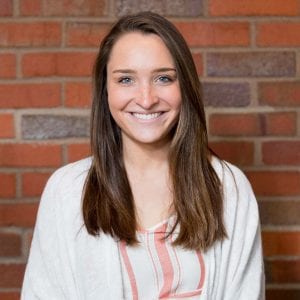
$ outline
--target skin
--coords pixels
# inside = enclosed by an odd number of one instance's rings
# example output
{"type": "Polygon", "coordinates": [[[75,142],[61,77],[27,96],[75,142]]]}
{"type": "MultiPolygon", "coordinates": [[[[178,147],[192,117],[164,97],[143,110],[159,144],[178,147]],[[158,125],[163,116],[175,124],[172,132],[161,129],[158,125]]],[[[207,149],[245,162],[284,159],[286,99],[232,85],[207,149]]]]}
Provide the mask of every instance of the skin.
{"type": "Polygon", "coordinates": [[[168,171],[168,153],[171,139],[170,132],[178,120],[181,104],[181,94],[175,66],[171,55],[162,40],[155,34],[144,34],[135,32],[126,34],[119,38],[112,50],[107,67],[107,88],[110,111],[115,121],[121,129],[123,144],[125,166],[132,189],[139,222],[141,228],[148,228],[167,218],[172,212],[172,193],[170,186],[168,171]]]}
{"type": "Polygon", "coordinates": [[[115,120],[122,130],[122,136],[124,144],[129,138],[136,143],[145,144],[151,144],[160,147],[164,143],[168,142],[168,133],[177,121],[181,103],[181,96],[175,67],[171,55],[161,39],[156,34],[144,35],[140,33],[130,33],[123,36],[118,40],[113,48],[107,67],[108,77],[108,83],[107,85],[110,110],[115,120]]]}

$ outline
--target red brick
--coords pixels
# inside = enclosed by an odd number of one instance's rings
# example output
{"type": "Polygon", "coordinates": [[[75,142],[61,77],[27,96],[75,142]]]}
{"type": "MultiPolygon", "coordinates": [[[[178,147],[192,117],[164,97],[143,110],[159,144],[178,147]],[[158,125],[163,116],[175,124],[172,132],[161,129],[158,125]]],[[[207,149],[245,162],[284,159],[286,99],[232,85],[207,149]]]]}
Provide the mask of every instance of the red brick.
{"type": "Polygon", "coordinates": [[[45,186],[47,181],[52,173],[23,173],[22,176],[22,195],[26,197],[26,196],[30,197],[35,196],[40,196],[45,186]]]}
{"type": "Polygon", "coordinates": [[[300,81],[285,81],[283,82],[263,82],[258,84],[258,90],[259,100],[260,104],[264,105],[279,106],[300,106],[300,81]]]}
{"type": "Polygon", "coordinates": [[[300,232],[292,232],[281,231],[277,232],[273,231],[263,231],[262,234],[263,248],[264,252],[264,256],[300,256],[300,232]]]}
{"type": "Polygon", "coordinates": [[[33,227],[35,223],[36,216],[38,208],[38,203],[19,203],[17,204],[0,204],[0,225],[3,226],[8,226],[29,227],[33,227]]]}
{"type": "Polygon", "coordinates": [[[283,112],[281,113],[271,113],[263,115],[261,115],[261,121],[263,133],[266,135],[278,136],[282,135],[284,136],[288,136],[295,135],[296,133],[296,126],[297,118],[296,113],[292,112],[291,113],[287,112],[283,112]]]}
{"type": "Polygon", "coordinates": [[[35,53],[25,54],[22,59],[22,72],[25,77],[46,76],[91,76],[92,72],[92,69],[96,55],[95,53],[71,52],[64,52],[62,53],[35,53]]]}
{"type": "Polygon", "coordinates": [[[41,108],[56,107],[61,105],[61,84],[57,83],[29,83],[31,84],[23,83],[16,84],[4,84],[0,85],[0,108],[41,108]]]}
{"type": "Polygon", "coordinates": [[[91,47],[99,47],[100,43],[111,27],[111,24],[107,23],[87,23],[71,22],[67,24],[66,35],[66,43],[68,46],[91,47]]]}
{"type": "Polygon", "coordinates": [[[300,141],[273,141],[271,142],[267,142],[263,143],[262,147],[263,161],[265,164],[272,165],[294,165],[292,166],[300,165],[300,141]]]}
{"type": "Polygon", "coordinates": [[[22,73],[24,77],[43,76],[52,76],[57,75],[57,53],[31,53],[23,55],[21,62],[22,73]]]}
{"type": "Polygon", "coordinates": [[[211,0],[209,7],[209,13],[214,16],[233,16],[237,15],[245,16],[258,15],[267,16],[271,15],[278,16],[294,16],[299,14],[299,2],[296,0],[263,0],[265,1],[257,0],[245,0],[241,1],[231,0],[211,0]]]}
{"type": "Polygon", "coordinates": [[[299,214],[300,208],[300,201],[294,200],[294,201],[286,199],[273,200],[269,200],[265,201],[258,201],[260,217],[262,225],[273,226],[299,226],[300,224],[299,214]]]}
{"type": "Polygon", "coordinates": [[[1,114],[0,112],[0,138],[13,138],[15,135],[14,118],[12,114],[5,113],[1,114]]]}
{"type": "Polygon", "coordinates": [[[65,84],[65,106],[69,107],[80,108],[86,108],[91,106],[92,98],[92,88],[90,83],[88,82],[68,82],[66,83],[65,84]]]}
{"type": "Polygon", "coordinates": [[[192,53],[194,62],[197,70],[197,72],[199,76],[203,75],[203,57],[201,53],[192,53]]]}
{"type": "Polygon", "coordinates": [[[96,53],[81,52],[75,53],[70,53],[60,53],[58,56],[57,64],[58,70],[58,75],[65,76],[91,76],[94,63],[96,57],[96,53]]]}
{"type": "Polygon", "coordinates": [[[1,244],[0,251],[0,256],[5,257],[3,256],[10,257],[19,256],[23,253],[22,252],[21,246],[22,248],[21,236],[18,234],[14,233],[10,233],[0,232],[0,246],[1,244]]]}
{"type": "Polygon", "coordinates": [[[71,162],[79,160],[87,157],[91,155],[90,147],[88,143],[84,143],[86,144],[71,144],[67,146],[68,163],[69,162],[71,162]]]}
{"type": "Polygon", "coordinates": [[[39,144],[2,144],[0,147],[0,166],[5,167],[56,167],[61,166],[62,160],[61,145],[39,144]]]}
{"type": "Polygon", "coordinates": [[[13,15],[13,0],[0,0],[0,17],[11,16],[13,15]]]}
{"type": "Polygon", "coordinates": [[[237,165],[251,165],[253,164],[254,154],[254,146],[252,142],[232,142],[221,141],[217,142],[211,142],[210,145],[213,151],[223,159],[237,165]]]}
{"type": "Polygon", "coordinates": [[[300,172],[292,171],[248,171],[247,175],[253,187],[254,191],[257,196],[293,196],[300,195],[300,172]]]}
{"type": "Polygon", "coordinates": [[[25,265],[23,264],[6,264],[2,263],[1,265],[0,263],[0,275],[1,273],[0,280],[0,288],[20,288],[22,284],[24,274],[25,270],[25,265]]]}
{"type": "Polygon", "coordinates": [[[191,46],[201,47],[206,46],[246,46],[250,44],[250,28],[248,23],[244,22],[210,22],[212,23],[204,22],[176,22],[175,25],[183,35],[190,47],[191,46]]]}
{"type": "Polygon", "coordinates": [[[23,246],[23,252],[25,257],[28,257],[30,251],[30,247],[32,242],[33,234],[33,229],[31,230],[27,230],[25,234],[23,235],[23,239],[25,246],[23,246]]]}
{"type": "Polygon", "coordinates": [[[300,23],[265,23],[263,24],[258,24],[257,27],[256,43],[260,46],[278,46],[293,47],[300,46],[300,23]]]}
{"type": "Polygon", "coordinates": [[[16,178],[14,174],[10,174],[0,173],[0,197],[3,198],[10,198],[15,197],[16,191],[16,178]]]}
{"type": "Polygon", "coordinates": [[[209,121],[210,134],[214,135],[223,136],[262,136],[269,135],[273,136],[282,135],[294,135],[296,131],[296,114],[292,112],[293,113],[278,113],[256,114],[211,114],[209,121]]]}
{"type": "Polygon", "coordinates": [[[299,300],[300,298],[300,289],[294,288],[290,288],[279,287],[275,288],[267,288],[266,293],[266,300],[280,300],[284,299],[293,300],[299,300]]]}
{"type": "Polygon", "coordinates": [[[209,121],[210,134],[214,135],[227,136],[256,136],[261,134],[259,123],[259,119],[257,115],[251,114],[211,114],[209,121]]]}
{"type": "Polygon", "coordinates": [[[61,43],[61,37],[62,33],[61,28],[61,24],[56,22],[37,22],[33,23],[0,23],[0,46],[5,47],[21,47],[54,46],[59,46],[61,43]]]}
{"type": "Polygon", "coordinates": [[[18,292],[8,292],[2,291],[4,292],[0,292],[0,299],[5,300],[20,300],[20,293],[18,292]]]}
{"type": "Polygon", "coordinates": [[[23,16],[37,16],[42,15],[42,0],[33,0],[35,1],[29,0],[20,0],[20,14],[23,16]]]}
{"type": "Polygon", "coordinates": [[[295,283],[295,284],[300,282],[300,260],[273,260],[271,261],[266,261],[266,263],[267,283],[295,283]]]}
{"type": "Polygon", "coordinates": [[[16,76],[16,58],[15,54],[0,54],[0,78],[8,79],[17,77],[16,76]]]}
{"type": "Polygon", "coordinates": [[[49,16],[101,16],[105,14],[106,5],[106,1],[102,0],[83,0],[79,1],[59,0],[44,0],[44,15],[49,16]]]}

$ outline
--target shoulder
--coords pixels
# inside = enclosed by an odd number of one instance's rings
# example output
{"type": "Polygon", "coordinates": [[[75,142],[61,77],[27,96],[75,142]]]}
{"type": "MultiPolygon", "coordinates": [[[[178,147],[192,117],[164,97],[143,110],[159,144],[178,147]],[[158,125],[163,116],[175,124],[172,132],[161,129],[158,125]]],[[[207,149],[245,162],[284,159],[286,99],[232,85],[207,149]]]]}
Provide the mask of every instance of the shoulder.
{"type": "Polygon", "coordinates": [[[91,163],[91,158],[87,158],[64,166],[56,170],[50,177],[44,189],[40,202],[38,217],[53,216],[64,215],[64,217],[77,213],[80,209],[81,202],[84,185],[91,163]]]}
{"type": "Polygon", "coordinates": [[[218,159],[220,158],[213,157],[211,163],[213,167],[221,182],[223,189],[228,192],[233,192],[233,190],[235,190],[241,192],[251,192],[252,194],[252,189],[250,184],[247,178],[243,172],[239,168],[232,164],[223,160],[218,159]]]}
{"type": "Polygon", "coordinates": [[[263,288],[263,282],[264,278],[263,269],[263,263],[261,247],[260,226],[257,202],[249,182],[243,172],[235,166],[219,159],[213,158],[212,164],[221,181],[223,191],[224,211],[224,223],[226,230],[227,238],[222,241],[215,244],[210,253],[212,258],[218,257],[217,264],[218,276],[215,278],[221,278],[220,287],[223,291],[224,298],[229,299],[262,299],[260,295],[263,288]]]}
{"type": "Polygon", "coordinates": [[[54,189],[59,192],[62,188],[65,191],[72,189],[83,184],[84,183],[89,170],[91,165],[91,157],[84,159],[66,165],[56,170],[50,177],[46,185],[46,189],[54,189]]]}
{"type": "Polygon", "coordinates": [[[239,218],[244,221],[248,218],[258,219],[259,218],[257,202],[251,185],[244,173],[237,167],[227,162],[214,157],[212,161],[212,165],[219,178],[221,182],[223,195],[225,218],[226,222],[226,216],[231,219],[238,218],[238,214],[239,215],[244,217],[239,218]]]}

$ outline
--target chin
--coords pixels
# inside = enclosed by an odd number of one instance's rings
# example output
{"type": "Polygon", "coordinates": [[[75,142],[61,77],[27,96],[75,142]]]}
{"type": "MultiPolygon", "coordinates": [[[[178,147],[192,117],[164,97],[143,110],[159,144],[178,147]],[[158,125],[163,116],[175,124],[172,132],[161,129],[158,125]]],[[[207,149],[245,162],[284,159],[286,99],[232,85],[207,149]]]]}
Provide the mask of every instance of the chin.
{"type": "Polygon", "coordinates": [[[166,135],[162,135],[164,136],[151,136],[145,137],[147,136],[140,137],[136,136],[132,138],[133,141],[141,145],[150,146],[162,146],[166,144],[172,140],[166,135]]]}
{"type": "Polygon", "coordinates": [[[163,146],[171,141],[174,133],[175,132],[171,129],[175,128],[173,127],[169,130],[157,130],[149,131],[151,130],[139,131],[141,130],[133,131],[126,130],[128,131],[123,131],[123,139],[124,143],[127,139],[137,144],[150,146],[150,145],[163,147],[163,146]]]}

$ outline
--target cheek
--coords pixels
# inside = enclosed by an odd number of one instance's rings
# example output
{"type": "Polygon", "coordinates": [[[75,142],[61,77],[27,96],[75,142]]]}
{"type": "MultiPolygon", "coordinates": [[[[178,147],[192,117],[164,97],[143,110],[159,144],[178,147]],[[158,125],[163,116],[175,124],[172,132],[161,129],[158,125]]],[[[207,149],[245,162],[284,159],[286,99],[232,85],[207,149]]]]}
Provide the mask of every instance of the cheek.
{"type": "Polygon", "coordinates": [[[182,100],[181,99],[181,94],[180,90],[177,86],[173,86],[168,89],[163,91],[160,96],[164,99],[168,101],[169,105],[171,105],[174,109],[178,108],[179,109],[181,105],[182,100]]]}
{"type": "Polygon", "coordinates": [[[179,109],[180,109],[182,102],[182,98],[180,88],[178,84],[174,92],[175,95],[174,100],[175,103],[174,103],[178,108],[179,109]]]}
{"type": "Polygon", "coordinates": [[[111,110],[122,109],[126,104],[128,96],[123,90],[116,88],[112,87],[108,87],[107,91],[108,95],[108,103],[111,110]]]}

